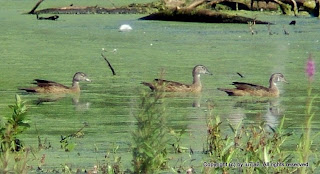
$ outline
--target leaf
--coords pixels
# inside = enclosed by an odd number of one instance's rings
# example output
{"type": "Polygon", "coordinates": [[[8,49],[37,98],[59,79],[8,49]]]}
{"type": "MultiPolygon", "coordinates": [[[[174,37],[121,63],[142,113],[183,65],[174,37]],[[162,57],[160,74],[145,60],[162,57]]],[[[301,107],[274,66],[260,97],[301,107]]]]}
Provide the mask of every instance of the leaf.
{"type": "Polygon", "coordinates": [[[223,155],[225,155],[226,151],[228,151],[234,144],[233,140],[232,142],[223,149],[221,153],[223,155]]]}
{"type": "MultiPolygon", "coordinates": [[[[230,123],[228,125],[234,134],[236,134],[236,132],[232,125],[230,123]]],[[[229,122],[229,120],[227,121],[229,122]]]]}
{"type": "Polygon", "coordinates": [[[16,103],[21,103],[21,97],[17,94],[15,95],[16,103]]]}
{"type": "Polygon", "coordinates": [[[270,148],[266,148],[269,146],[265,146],[263,147],[264,149],[264,160],[265,162],[269,162],[270,161],[270,157],[268,153],[268,149],[270,148]]]}
{"type": "Polygon", "coordinates": [[[65,151],[69,151],[68,152],[72,151],[75,147],[75,143],[68,143],[65,148],[65,151]]]}

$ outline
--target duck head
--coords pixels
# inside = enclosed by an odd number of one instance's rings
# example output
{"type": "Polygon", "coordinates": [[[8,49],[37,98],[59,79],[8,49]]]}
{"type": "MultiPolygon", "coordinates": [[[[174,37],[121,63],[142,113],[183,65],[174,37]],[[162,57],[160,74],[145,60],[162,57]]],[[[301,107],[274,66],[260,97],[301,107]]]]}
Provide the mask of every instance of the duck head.
{"type": "Polygon", "coordinates": [[[73,78],[74,83],[75,82],[84,81],[91,82],[91,81],[87,76],[85,73],[81,72],[77,72],[77,74],[76,72],[73,78]]]}
{"type": "Polygon", "coordinates": [[[207,74],[212,75],[212,74],[205,66],[201,65],[196,65],[193,70],[193,75],[196,76],[194,75],[207,74]]]}
{"type": "Polygon", "coordinates": [[[275,84],[278,82],[281,82],[288,83],[285,78],[283,74],[279,73],[276,73],[272,74],[272,75],[270,79],[270,83],[271,82],[275,84]]]}

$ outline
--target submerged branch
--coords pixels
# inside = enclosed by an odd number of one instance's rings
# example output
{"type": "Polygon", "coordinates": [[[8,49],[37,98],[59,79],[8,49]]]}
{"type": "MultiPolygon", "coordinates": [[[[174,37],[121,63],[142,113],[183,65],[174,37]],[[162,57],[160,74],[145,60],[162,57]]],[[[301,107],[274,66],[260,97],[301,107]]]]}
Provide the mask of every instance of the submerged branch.
{"type": "Polygon", "coordinates": [[[113,75],[117,75],[116,74],[112,66],[105,56],[104,56],[102,52],[101,55],[107,63],[113,74],[113,75]]]}
{"type": "Polygon", "coordinates": [[[55,15],[47,17],[40,17],[38,16],[40,15],[36,14],[37,19],[40,20],[56,20],[60,17],[57,15],[55,15]]]}

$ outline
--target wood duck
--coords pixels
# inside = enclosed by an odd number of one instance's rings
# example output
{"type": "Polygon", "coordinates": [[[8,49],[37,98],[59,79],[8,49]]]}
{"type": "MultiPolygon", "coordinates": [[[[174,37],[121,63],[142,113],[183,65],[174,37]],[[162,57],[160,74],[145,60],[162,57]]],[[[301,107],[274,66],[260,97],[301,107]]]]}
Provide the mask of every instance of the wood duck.
{"type": "Polygon", "coordinates": [[[193,69],[192,73],[193,77],[193,83],[191,84],[185,84],[177,82],[160,79],[154,79],[154,81],[150,83],[148,82],[142,82],[141,84],[148,86],[152,91],[156,91],[173,92],[201,92],[202,88],[201,82],[200,79],[200,74],[207,74],[212,75],[212,74],[205,66],[201,65],[196,65],[193,69]]]}
{"type": "Polygon", "coordinates": [[[20,90],[24,90],[28,92],[37,93],[79,93],[80,91],[79,81],[86,81],[91,82],[91,81],[87,76],[86,74],[81,72],[77,72],[74,76],[72,82],[72,86],[70,87],[68,87],[59,83],[57,83],[53,81],[44,80],[38,79],[34,79],[35,82],[32,84],[36,84],[38,86],[27,88],[20,88],[20,90]]]}
{"type": "Polygon", "coordinates": [[[271,97],[277,97],[279,96],[279,92],[278,88],[276,84],[278,82],[283,82],[288,83],[284,77],[283,74],[279,73],[275,73],[271,75],[269,82],[269,86],[268,88],[263,86],[247,83],[241,82],[234,82],[231,84],[237,87],[233,89],[229,89],[219,88],[217,89],[225,92],[230,96],[252,96],[271,97]]]}

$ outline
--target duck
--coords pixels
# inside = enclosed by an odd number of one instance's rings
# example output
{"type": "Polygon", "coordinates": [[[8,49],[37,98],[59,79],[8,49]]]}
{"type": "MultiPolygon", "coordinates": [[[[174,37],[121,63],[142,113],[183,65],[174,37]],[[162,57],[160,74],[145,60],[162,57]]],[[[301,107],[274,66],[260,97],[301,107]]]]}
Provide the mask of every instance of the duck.
{"type": "Polygon", "coordinates": [[[18,88],[27,92],[36,93],[79,93],[80,91],[79,81],[84,81],[91,82],[91,81],[84,72],[78,72],[74,74],[72,81],[72,85],[73,86],[69,87],[53,81],[44,80],[40,79],[34,79],[35,82],[31,84],[35,84],[38,86],[27,88],[18,88]]]}
{"type": "Polygon", "coordinates": [[[225,92],[230,96],[251,96],[270,97],[279,97],[279,90],[277,86],[277,82],[283,82],[288,83],[282,73],[275,73],[271,75],[269,82],[269,87],[266,87],[254,84],[242,82],[234,82],[231,84],[237,87],[233,89],[218,88],[218,90],[224,91],[225,92]]]}
{"type": "Polygon", "coordinates": [[[151,82],[143,82],[140,84],[142,84],[149,87],[152,91],[174,92],[201,92],[202,88],[202,85],[200,79],[200,74],[207,74],[212,75],[212,73],[203,65],[196,65],[193,69],[192,73],[193,79],[193,83],[191,84],[186,84],[178,82],[161,79],[154,79],[154,81],[150,83],[151,82]]]}

